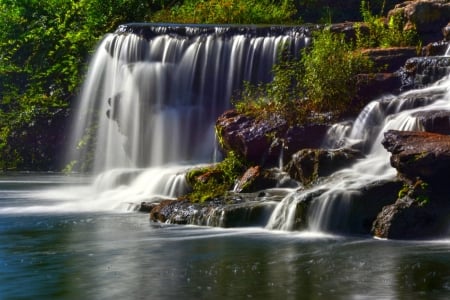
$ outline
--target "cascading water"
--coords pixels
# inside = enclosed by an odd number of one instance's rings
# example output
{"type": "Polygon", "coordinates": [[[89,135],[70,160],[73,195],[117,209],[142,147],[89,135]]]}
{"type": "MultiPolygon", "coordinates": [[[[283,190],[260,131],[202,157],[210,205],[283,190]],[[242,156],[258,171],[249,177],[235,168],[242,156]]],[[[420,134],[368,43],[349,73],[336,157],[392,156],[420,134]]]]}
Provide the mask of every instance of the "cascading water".
{"type": "Polygon", "coordinates": [[[87,169],[96,174],[105,172],[97,178],[97,190],[107,191],[120,185],[126,177],[133,194],[158,195],[173,197],[179,196],[183,189],[182,170],[184,164],[210,163],[214,155],[215,143],[214,124],[218,116],[228,108],[234,92],[242,87],[244,80],[255,83],[271,81],[271,69],[283,48],[297,54],[309,41],[307,28],[268,27],[203,26],[130,24],[121,26],[114,34],[108,34],[100,44],[92,60],[75,116],[69,161],[80,170],[87,169]],[[137,188],[133,182],[164,182],[169,176],[176,187],[166,187],[167,183],[155,184],[155,189],[137,188]],[[155,171],[143,171],[150,168],[155,171]],[[146,175],[146,179],[138,178],[146,175]]]}
{"type": "Polygon", "coordinates": [[[302,219],[303,228],[313,231],[340,232],[348,231],[354,217],[349,215],[349,208],[352,202],[358,197],[361,190],[371,183],[386,179],[391,179],[396,175],[396,170],[390,166],[389,153],[383,148],[381,142],[385,131],[392,129],[418,131],[423,130],[423,126],[416,117],[416,113],[427,111],[450,111],[450,76],[427,88],[407,92],[397,97],[387,96],[370,103],[364,108],[353,124],[347,123],[337,124],[332,127],[324,144],[327,147],[333,148],[349,146],[357,144],[364,150],[366,157],[357,162],[351,167],[335,173],[326,182],[311,189],[294,191],[281,201],[275,209],[268,223],[267,228],[281,230],[291,230],[296,229],[298,219],[302,219]],[[308,206],[302,208],[302,203],[308,206]]]}

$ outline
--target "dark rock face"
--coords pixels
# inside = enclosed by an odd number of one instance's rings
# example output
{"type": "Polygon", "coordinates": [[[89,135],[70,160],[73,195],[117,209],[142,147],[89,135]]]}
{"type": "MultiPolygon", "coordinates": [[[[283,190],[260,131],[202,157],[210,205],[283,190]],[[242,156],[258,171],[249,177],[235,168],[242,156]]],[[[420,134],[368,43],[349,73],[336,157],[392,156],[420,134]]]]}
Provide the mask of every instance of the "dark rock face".
{"type": "Polygon", "coordinates": [[[448,176],[450,169],[450,136],[424,132],[410,132],[391,130],[385,133],[385,137],[382,143],[387,150],[392,153],[391,160],[391,165],[396,168],[402,177],[413,181],[418,177],[429,183],[441,183],[445,182],[450,183],[450,177],[448,176]]]}
{"type": "Polygon", "coordinates": [[[401,74],[397,73],[376,73],[374,74],[359,74],[357,77],[357,87],[356,98],[364,100],[363,104],[367,104],[369,100],[372,100],[376,98],[385,94],[398,94],[402,86],[402,81],[401,74]]]}
{"type": "Polygon", "coordinates": [[[362,154],[359,151],[351,149],[338,149],[334,150],[316,149],[303,149],[294,154],[291,161],[286,165],[285,170],[293,179],[297,180],[306,186],[321,177],[328,176],[338,170],[348,166],[357,159],[362,158],[362,154]]]}
{"type": "MultiPolygon", "coordinates": [[[[450,136],[426,132],[408,132],[391,130],[385,133],[385,138],[382,143],[388,151],[392,153],[391,160],[391,165],[397,169],[400,177],[405,181],[403,187],[399,192],[397,201],[393,204],[384,207],[373,224],[372,232],[375,236],[385,238],[412,239],[431,238],[448,233],[450,210],[450,203],[448,195],[450,194],[450,147],[450,136]]],[[[448,113],[435,111],[437,120],[448,119],[448,113]]],[[[422,122],[428,123],[427,114],[433,115],[433,112],[427,112],[422,115],[422,122]]]]}
{"type": "MultiPolygon", "coordinates": [[[[445,53],[449,45],[449,41],[438,41],[429,44],[422,48],[422,56],[443,56],[445,53]]],[[[448,27],[450,31],[450,26],[448,26],[448,27]]]]}
{"type": "Polygon", "coordinates": [[[450,201],[441,202],[438,198],[430,199],[428,204],[423,204],[408,196],[406,196],[397,200],[394,204],[384,207],[378,216],[372,227],[372,233],[376,236],[381,238],[396,239],[418,239],[438,237],[447,233],[450,214],[450,201]]]}
{"type": "Polygon", "coordinates": [[[216,129],[221,145],[226,152],[233,151],[238,155],[255,164],[272,166],[277,165],[283,146],[284,156],[288,157],[300,149],[305,148],[313,148],[320,147],[322,141],[329,127],[328,125],[320,124],[310,124],[303,126],[289,127],[286,121],[279,116],[274,115],[269,120],[259,120],[240,114],[234,110],[230,110],[221,115],[216,122],[216,129]]]}

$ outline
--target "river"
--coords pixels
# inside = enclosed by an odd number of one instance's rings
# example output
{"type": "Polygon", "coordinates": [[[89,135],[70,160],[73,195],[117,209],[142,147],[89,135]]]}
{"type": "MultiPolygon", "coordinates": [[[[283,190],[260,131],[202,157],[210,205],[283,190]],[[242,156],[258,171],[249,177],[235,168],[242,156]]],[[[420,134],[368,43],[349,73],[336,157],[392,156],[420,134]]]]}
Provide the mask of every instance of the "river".
{"type": "Polygon", "coordinates": [[[446,299],[450,293],[450,240],[410,241],[377,240],[369,236],[336,236],[316,233],[271,231],[263,228],[226,229],[153,223],[146,214],[118,209],[87,210],[82,190],[87,191],[89,178],[78,178],[47,174],[17,174],[0,178],[0,299],[446,299]]]}

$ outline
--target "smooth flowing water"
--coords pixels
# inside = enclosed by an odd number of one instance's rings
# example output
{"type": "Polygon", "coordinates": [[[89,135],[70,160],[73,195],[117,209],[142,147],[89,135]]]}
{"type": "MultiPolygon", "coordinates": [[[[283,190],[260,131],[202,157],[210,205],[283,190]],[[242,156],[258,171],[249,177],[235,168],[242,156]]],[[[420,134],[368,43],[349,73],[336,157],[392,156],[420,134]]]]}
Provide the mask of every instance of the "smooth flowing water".
{"type": "Polygon", "coordinates": [[[0,299],[273,299],[448,299],[450,291],[450,240],[422,241],[386,241],[363,237],[350,237],[308,233],[271,231],[262,228],[224,229],[151,223],[145,214],[110,212],[78,209],[86,200],[69,191],[84,189],[90,178],[73,178],[51,175],[28,174],[0,178],[0,299]]]}

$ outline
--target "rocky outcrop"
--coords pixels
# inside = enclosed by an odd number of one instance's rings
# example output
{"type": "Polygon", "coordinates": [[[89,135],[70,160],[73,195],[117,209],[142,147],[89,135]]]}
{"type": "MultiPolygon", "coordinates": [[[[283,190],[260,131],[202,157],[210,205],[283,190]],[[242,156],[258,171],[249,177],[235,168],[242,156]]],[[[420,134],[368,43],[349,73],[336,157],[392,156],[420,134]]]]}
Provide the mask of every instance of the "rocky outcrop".
{"type": "Polygon", "coordinates": [[[395,72],[403,66],[408,59],[417,56],[417,49],[414,47],[394,47],[390,48],[381,48],[367,49],[362,52],[366,55],[375,63],[375,69],[379,69],[385,72],[395,72]]]}
{"type": "Polygon", "coordinates": [[[150,217],[151,221],[174,224],[187,224],[205,226],[226,227],[265,226],[276,204],[285,196],[287,192],[266,190],[255,194],[232,194],[213,200],[202,203],[193,203],[188,200],[165,200],[156,205],[150,212],[150,217]]]}
{"type": "Polygon", "coordinates": [[[348,166],[357,159],[362,158],[362,154],[359,151],[351,149],[337,149],[333,150],[319,149],[303,149],[294,154],[290,162],[286,165],[285,170],[291,177],[305,185],[309,185],[321,177],[328,176],[340,169],[348,166]]]}
{"type": "Polygon", "coordinates": [[[448,24],[450,16],[450,2],[443,0],[420,0],[416,1],[406,1],[395,6],[395,8],[388,13],[388,18],[395,16],[401,16],[405,21],[405,29],[415,29],[419,35],[421,39],[426,44],[430,42],[436,41],[442,38],[441,29],[448,24]]]}
{"type": "Polygon", "coordinates": [[[375,236],[383,238],[412,239],[430,238],[442,235],[448,232],[450,212],[450,202],[448,196],[450,192],[450,145],[450,136],[426,132],[409,132],[391,130],[385,133],[385,138],[382,143],[388,151],[392,153],[390,164],[398,170],[399,177],[404,180],[403,188],[399,191],[397,201],[393,204],[384,207],[373,224],[372,232],[375,236]]]}
{"type": "Polygon", "coordinates": [[[241,114],[234,110],[230,110],[221,115],[216,122],[216,130],[219,141],[225,152],[232,151],[249,162],[264,166],[274,166],[279,164],[280,155],[284,153],[284,157],[288,157],[300,149],[307,148],[315,148],[320,147],[322,141],[329,127],[328,125],[320,124],[311,124],[300,126],[290,127],[284,119],[279,116],[275,115],[268,119],[260,119],[254,118],[241,114]]]}
{"type": "Polygon", "coordinates": [[[403,83],[402,78],[400,73],[393,72],[395,73],[383,73],[365,74],[361,74],[357,75],[357,84],[356,99],[360,99],[361,104],[366,104],[370,101],[376,98],[386,94],[398,94],[402,87],[403,83]]]}
{"type": "Polygon", "coordinates": [[[425,132],[409,132],[403,131],[391,130],[385,133],[385,137],[382,143],[387,150],[392,153],[391,158],[391,165],[398,170],[401,177],[409,180],[414,181],[419,178],[431,184],[450,184],[450,177],[447,175],[450,174],[450,136],[425,132]]]}
{"type": "Polygon", "coordinates": [[[422,239],[439,237],[448,233],[449,220],[450,214],[450,203],[448,196],[450,189],[445,186],[432,186],[418,178],[413,184],[404,184],[402,189],[398,192],[399,197],[395,203],[384,207],[373,224],[372,232],[376,237],[395,239],[422,239]]]}

